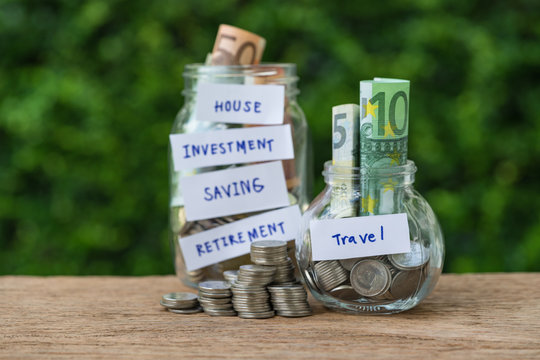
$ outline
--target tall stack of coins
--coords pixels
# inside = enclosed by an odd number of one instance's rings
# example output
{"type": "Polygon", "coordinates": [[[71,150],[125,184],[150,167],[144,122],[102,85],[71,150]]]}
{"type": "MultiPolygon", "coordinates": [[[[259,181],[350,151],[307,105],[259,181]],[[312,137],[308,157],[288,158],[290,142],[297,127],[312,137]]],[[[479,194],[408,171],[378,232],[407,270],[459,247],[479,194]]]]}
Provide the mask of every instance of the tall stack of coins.
{"type": "Polygon", "coordinates": [[[183,292],[176,292],[163,295],[160,304],[169,310],[170,312],[182,314],[189,314],[201,312],[202,308],[200,307],[197,295],[195,294],[183,292]]]}
{"type": "Polygon", "coordinates": [[[271,295],[271,299],[272,305],[277,315],[287,317],[300,317],[312,315],[312,311],[307,299],[307,294],[302,284],[294,284],[292,285],[272,285],[267,287],[271,295]]]}
{"type": "Polygon", "coordinates": [[[199,301],[202,306],[205,313],[212,316],[235,316],[236,312],[233,310],[231,285],[224,281],[207,281],[199,283],[199,301]]]}
{"type": "Polygon", "coordinates": [[[239,267],[237,280],[232,287],[234,308],[238,313],[238,317],[245,318],[259,319],[273,317],[274,313],[269,302],[269,293],[265,287],[273,281],[276,270],[274,266],[256,265],[243,265],[239,267]]]}
{"type": "Polygon", "coordinates": [[[274,278],[274,283],[279,284],[291,283],[295,282],[294,270],[294,266],[291,259],[288,257],[287,248],[287,243],[284,241],[272,240],[255,241],[251,245],[251,259],[253,263],[261,265],[270,265],[275,266],[276,270],[274,278]]]}

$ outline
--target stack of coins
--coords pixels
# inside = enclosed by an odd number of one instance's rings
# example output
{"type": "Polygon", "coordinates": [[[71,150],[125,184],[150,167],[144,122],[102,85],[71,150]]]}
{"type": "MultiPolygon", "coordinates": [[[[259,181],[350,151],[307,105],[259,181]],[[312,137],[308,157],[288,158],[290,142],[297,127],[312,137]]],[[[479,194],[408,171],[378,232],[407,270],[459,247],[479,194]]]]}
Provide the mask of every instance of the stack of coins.
{"type": "Polygon", "coordinates": [[[237,281],[232,287],[234,309],[238,312],[238,316],[242,318],[253,319],[261,319],[273,317],[274,313],[269,302],[269,293],[264,285],[245,284],[237,281]]]}
{"type": "Polygon", "coordinates": [[[231,287],[230,284],[224,281],[207,281],[199,283],[199,302],[202,306],[205,313],[212,316],[235,316],[236,314],[233,308],[231,287]]]}
{"type": "Polygon", "coordinates": [[[252,285],[265,286],[269,284],[273,281],[276,270],[275,266],[270,266],[247,264],[249,265],[243,265],[239,268],[236,282],[246,285],[252,285]]]}
{"type": "Polygon", "coordinates": [[[347,271],[341,265],[339,261],[335,260],[328,261],[321,261],[316,263],[313,268],[316,276],[316,280],[320,288],[328,291],[338,286],[344,282],[348,280],[349,276],[347,271]]]}
{"type": "Polygon", "coordinates": [[[237,312],[239,317],[257,319],[268,318],[274,316],[274,312],[271,307],[269,301],[269,293],[265,287],[273,281],[276,268],[272,266],[256,265],[241,265],[238,271],[238,276],[234,285],[232,286],[234,307],[237,312]]]}
{"type": "Polygon", "coordinates": [[[238,270],[227,270],[223,272],[224,279],[230,284],[232,285],[235,281],[236,282],[238,275],[238,270]]]}
{"type": "Polygon", "coordinates": [[[160,304],[166,308],[171,312],[181,314],[191,314],[201,312],[202,308],[200,307],[197,295],[195,294],[183,292],[176,292],[163,295],[160,304]]]}
{"type": "Polygon", "coordinates": [[[256,241],[251,244],[251,261],[256,264],[261,265],[273,265],[285,262],[288,258],[287,253],[287,244],[285,241],[271,240],[264,240],[262,241],[256,241]]]}
{"type": "Polygon", "coordinates": [[[308,302],[307,301],[307,294],[304,288],[301,284],[296,284],[292,285],[272,285],[267,287],[271,295],[271,299],[272,305],[277,315],[287,317],[300,317],[312,315],[312,311],[308,302]]]}
{"type": "Polygon", "coordinates": [[[272,265],[276,267],[276,272],[274,278],[274,283],[278,284],[289,283],[295,283],[294,267],[292,260],[288,257],[287,248],[287,244],[285,241],[273,240],[264,240],[251,243],[251,259],[255,264],[264,265],[272,265]]]}

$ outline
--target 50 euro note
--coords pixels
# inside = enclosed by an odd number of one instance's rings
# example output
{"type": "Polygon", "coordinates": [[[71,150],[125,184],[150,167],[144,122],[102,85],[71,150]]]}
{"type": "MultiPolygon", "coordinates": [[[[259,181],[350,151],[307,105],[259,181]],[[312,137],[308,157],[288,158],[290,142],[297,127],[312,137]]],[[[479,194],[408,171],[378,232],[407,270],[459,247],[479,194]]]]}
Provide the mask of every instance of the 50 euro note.
{"type": "Polygon", "coordinates": [[[346,217],[357,216],[358,210],[358,204],[353,200],[355,199],[354,192],[358,190],[358,181],[353,178],[354,167],[359,167],[359,106],[356,104],[345,104],[332,107],[332,127],[333,131],[332,154],[332,164],[334,167],[333,176],[335,176],[333,182],[331,198],[331,210],[337,212],[339,217],[346,217]]]}
{"type": "Polygon", "coordinates": [[[241,65],[260,64],[264,50],[266,44],[266,40],[258,35],[250,32],[230,25],[222,24],[219,28],[215,43],[211,54],[207,56],[206,65],[241,65]]]}
{"type": "MultiPolygon", "coordinates": [[[[410,84],[409,80],[377,78],[360,82],[360,103],[361,107],[360,126],[360,165],[364,173],[369,174],[369,169],[404,165],[407,160],[409,117],[410,84]]],[[[370,215],[390,213],[399,211],[401,194],[395,190],[399,183],[391,177],[379,179],[367,176],[362,182],[362,203],[361,215],[370,215]]]]}

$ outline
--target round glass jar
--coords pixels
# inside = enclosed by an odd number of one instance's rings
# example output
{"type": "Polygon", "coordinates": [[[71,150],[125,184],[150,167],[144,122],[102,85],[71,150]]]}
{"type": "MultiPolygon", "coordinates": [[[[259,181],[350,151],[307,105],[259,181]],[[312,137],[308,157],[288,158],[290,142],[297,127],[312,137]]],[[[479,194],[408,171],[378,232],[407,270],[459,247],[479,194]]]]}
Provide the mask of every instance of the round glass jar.
{"type": "Polygon", "coordinates": [[[304,214],[296,243],[296,256],[300,272],[306,285],[314,297],[330,309],[353,314],[384,314],[395,313],[410,309],[427,297],[434,288],[441,273],[444,256],[444,247],[442,231],[434,213],[428,203],[413,187],[415,173],[417,169],[414,163],[409,160],[404,166],[365,169],[333,166],[331,161],[326,162],[323,174],[327,185],[323,191],[316,197],[304,214]],[[411,253],[313,262],[310,224],[312,220],[334,219],[352,217],[351,214],[366,213],[368,207],[371,214],[389,214],[406,213],[411,243],[411,253]],[[391,186],[379,186],[377,191],[363,191],[378,199],[370,203],[362,200],[362,189],[374,188],[377,182],[381,184],[391,184],[391,186]]]}
{"type": "MultiPolygon", "coordinates": [[[[269,84],[285,86],[284,117],[283,124],[290,124],[294,149],[295,159],[282,160],[291,205],[298,204],[302,212],[308,207],[311,191],[311,155],[309,131],[305,116],[296,99],[299,92],[297,87],[296,64],[287,64],[270,63],[255,65],[211,66],[199,64],[187,64],[184,71],[184,104],[176,117],[170,134],[186,134],[255,126],[248,125],[212,122],[196,120],[195,113],[198,85],[202,83],[260,85],[269,84]]],[[[187,272],[179,242],[179,238],[197,233],[260,213],[256,212],[227,216],[190,222],[186,221],[182,191],[180,184],[180,177],[246,165],[242,164],[208,167],[179,171],[175,171],[172,162],[171,148],[169,143],[170,225],[169,237],[177,276],[189,286],[196,287],[198,282],[210,279],[222,279],[223,270],[237,269],[242,264],[250,263],[249,254],[222,262],[193,271],[187,272]]],[[[291,257],[294,257],[294,245],[291,239],[291,257]]]]}

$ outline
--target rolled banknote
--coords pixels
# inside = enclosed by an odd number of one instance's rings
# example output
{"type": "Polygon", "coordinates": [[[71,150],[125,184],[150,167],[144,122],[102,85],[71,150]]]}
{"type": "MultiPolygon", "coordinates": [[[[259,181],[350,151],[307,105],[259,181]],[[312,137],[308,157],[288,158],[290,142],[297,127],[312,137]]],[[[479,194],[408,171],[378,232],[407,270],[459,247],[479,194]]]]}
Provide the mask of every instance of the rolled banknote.
{"type": "Polygon", "coordinates": [[[332,187],[331,204],[332,211],[338,212],[340,217],[357,216],[358,208],[357,204],[352,201],[354,198],[353,192],[358,189],[358,183],[351,176],[353,171],[352,167],[359,167],[359,106],[356,104],[345,104],[332,107],[332,126],[333,132],[332,159],[332,163],[336,168],[336,179],[332,187]]]}
{"type": "Polygon", "coordinates": [[[218,32],[211,56],[211,65],[243,65],[256,64],[260,63],[266,42],[265,39],[253,33],[233,26],[222,24],[219,28],[218,32]]]}
{"type": "MultiPolygon", "coordinates": [[[[409,99],[410,81],[398,79],[375,78],[374,80],[360,81],[360,103],[361,107],[360,126],[360,167],[365,170],[374,167],[384,167],[404,165],[407,160],[407,150],[409,119],[409,99]]],[[[401,202],[399,201],[400,195],[395,191],[396,181],[389,179],[368,179],[362,182],[362,215],[370,215],[397,212],[401,202]]]]}

